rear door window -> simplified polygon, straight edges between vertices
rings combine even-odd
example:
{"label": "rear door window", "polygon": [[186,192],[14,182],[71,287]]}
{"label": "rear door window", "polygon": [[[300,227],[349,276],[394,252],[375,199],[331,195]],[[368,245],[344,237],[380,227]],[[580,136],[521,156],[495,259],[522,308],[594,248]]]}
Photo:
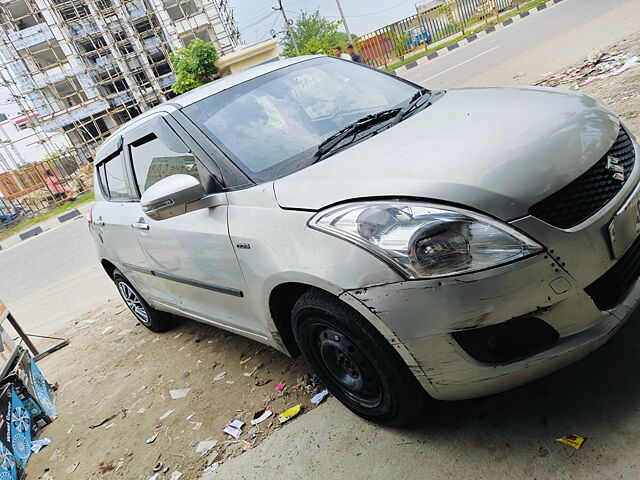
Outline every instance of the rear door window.
{"label": "rear door window", "polygon": [[103,189],[108,195],[111,200],[128,200],[129,196],[122,157],[120,154],[117,154],[111,158],[106,160],[103,164],[99,166],[99,178],[103,186]]}

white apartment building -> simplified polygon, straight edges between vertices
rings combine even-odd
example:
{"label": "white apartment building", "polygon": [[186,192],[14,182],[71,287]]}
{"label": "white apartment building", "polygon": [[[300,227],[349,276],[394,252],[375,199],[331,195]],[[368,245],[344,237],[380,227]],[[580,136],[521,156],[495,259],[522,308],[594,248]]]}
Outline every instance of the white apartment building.
{"label": "white apartment building", "polygon": [[119,125],[172,96],[171,87],[175,80],[169,62],[169,53],[197,38],[213,43],[221,54],[232,52],[239,43],[239,36],[233,15],[226,0],[0,0],[0,74],[3,86],[8,88],[11,100],[15,102],[33,130],[43,143],[53,133],[64,133],[81,158],[90,161],[96,148],[105,137]]}

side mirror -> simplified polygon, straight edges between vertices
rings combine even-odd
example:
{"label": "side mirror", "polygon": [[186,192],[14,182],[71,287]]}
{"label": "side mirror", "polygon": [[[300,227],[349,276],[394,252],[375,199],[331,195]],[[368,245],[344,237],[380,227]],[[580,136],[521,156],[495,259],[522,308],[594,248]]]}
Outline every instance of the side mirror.
{"label": "side mirror", "polygon": [[186,174],[175,174],[158,181],[144,192],[141,199],[142,208],[145,214],[154,220],[162,220],[175,217],[192,211],[226,204],[226,196],[222,194],[207,195],[198,179]]}

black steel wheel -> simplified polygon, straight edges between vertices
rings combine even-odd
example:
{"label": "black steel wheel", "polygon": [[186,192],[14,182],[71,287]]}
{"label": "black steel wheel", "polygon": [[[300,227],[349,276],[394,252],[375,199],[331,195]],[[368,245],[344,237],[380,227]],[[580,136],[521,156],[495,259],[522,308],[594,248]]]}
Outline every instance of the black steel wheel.
{"label": "black steel wheel", "polygon": [[307,292],[295,303],[292,314],[292,323],[294,335],[302,354],[331,393],[347,407],[362,417],[375,422],[391,425],[403,425],[419,412],[427,396],[404,362],[382,335],[362,316],[335,297],[325,292],[313,289]]}
{"label": "black steel wheel", "polygon": [[151,307],[142,297],[133,286],[119,270],[114,270],[113,279],[124,302],[141,324],[153,331],[158,332],[169,330],[173,325],[171,314],[159,311]]}

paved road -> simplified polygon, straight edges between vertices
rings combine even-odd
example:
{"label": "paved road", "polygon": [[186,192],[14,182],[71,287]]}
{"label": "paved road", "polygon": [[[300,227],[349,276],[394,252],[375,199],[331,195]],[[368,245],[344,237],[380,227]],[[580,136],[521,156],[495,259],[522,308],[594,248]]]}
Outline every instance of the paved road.
{"label": "paved road", "polygon": [[617,42],[640,28],[640,0],[567,0],[550,9],[527,18],[509,27],[491,34],[451,54],[408,71],[402,76],[433,89],[475,86],[510,85],[531,85],[548,73],[558,71],[586,57],[591,53]]}
{"label": "paved road", "polygon": [[22,243],[6,251],[0,251],[0,298],[10,309],[26,330],[31,333],[44,334],[52,333],[79,314],[103,304],[108,300],[117,297],[117,292],[98,264],[95,249],[84,218],[81,217]]}

